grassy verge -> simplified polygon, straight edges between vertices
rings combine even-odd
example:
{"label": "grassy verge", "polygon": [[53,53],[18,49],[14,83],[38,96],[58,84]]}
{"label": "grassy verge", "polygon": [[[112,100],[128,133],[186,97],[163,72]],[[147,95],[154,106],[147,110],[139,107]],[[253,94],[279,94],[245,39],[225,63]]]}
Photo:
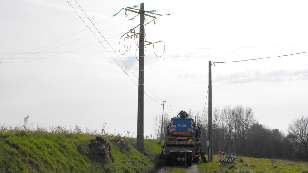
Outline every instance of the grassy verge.
{"label": "grassy verge", "polygon": [[203,163],[198,165],[200,173],[255,173],[308,173],[308,163],[302,162],[297,162],[281,160],[271,159],[258,158],[244,157],[240,157],[236,160],[234,164],[224,165],[226,166],[220,166],[218,162],[218,157],[214,157],[214,162],[210,163]]}
{"label": "grassy verge", "polygon": [[[89,157],[88,148],[89,141],[95,139],[95,136],[90,134],[76,133],[72,133],[62,130],[51,132],[47,132],[42,130],[34,131],[10,130],[0,130],[0,173],[4,172],[7,173],[27,173],[29,172],[34,173],[38,172],[43,173],[55,172],[60,173],[67,173],[71,172],[78,173],[89,172],[93,173],[97,172],[110,173],[141,173],[151,171],[155,166],[156,157],[160,152],[160,146],[155,140],[145,140],[145,147],[146,153],[145,155],[137,151],[134,146],[135,144],[135,139],[130,139],[112,136],[102,136],[111,145],[111,155],[112,159],[104,161],[94,161]],[[119,140],[123,141],[124,145],[119,145]],[[83,148],[82,153],[80,148]]]}

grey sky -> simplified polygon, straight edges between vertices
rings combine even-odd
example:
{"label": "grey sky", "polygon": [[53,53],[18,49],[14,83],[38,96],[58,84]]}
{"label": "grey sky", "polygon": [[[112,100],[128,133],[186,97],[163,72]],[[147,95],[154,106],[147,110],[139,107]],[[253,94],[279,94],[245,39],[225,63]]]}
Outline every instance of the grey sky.
{"label": "grey sky", "polygon": [[[95,21],[100,30],[115,49],[123,48],[123,44],[133,47],[125,56],[113,53],[105,41],[101,46],[97,41],[98,35],[93,35],[68,5],[66,0],[0,0],[0,125],[21,126],[25,115],[30,114],[29,124],[45,127],[61,125],[71,128],[77,124],[90,129],[100,129],[106,122],[108,132],[136,131],[137,97],[136,79],[137,73],[136,47],[135,42],[121,42],[120,36],[139,21],[129,21],[122,14],[112,17],[121,7],[139,4],[140,1],[79,0],[80,4]],[[151,47],[146,48],[145,87],[148,95],[145,101],[145,134],[153,134],[155,117],[161,113],[160,100],[167,99],[167,112],[173,116],[181,109],[191,109],[195,112],[202,112],[207,86],[207,66],[210,59],[220,61],[282,55],[288,53],[307,51],[308,39],[306,19],[308,14],[306,1],[297,0],[221,1],[183,1],[149,0],[145,2],[145,9],[156,9],[162,12],[172,12],[171,16],[161,18],[156,23],[146,27],[147,39],[153,41],[164,40],[167,48],[163,58],[156,58]],[[286,130],[290,121],[307,114],[308,62],[306,54],[291,57],[279,58],[262,61],[236,64],[221,64],[213,67],[213,100],[216,107],[239,104],[253,108],[257,119],[269,127]],[[158,45],[155,50],[159,53],[163,50],[162,45]],[[121,68],[127,70],[129,77],[124,74]],[[114,61],[124,63],[120,68]]]}

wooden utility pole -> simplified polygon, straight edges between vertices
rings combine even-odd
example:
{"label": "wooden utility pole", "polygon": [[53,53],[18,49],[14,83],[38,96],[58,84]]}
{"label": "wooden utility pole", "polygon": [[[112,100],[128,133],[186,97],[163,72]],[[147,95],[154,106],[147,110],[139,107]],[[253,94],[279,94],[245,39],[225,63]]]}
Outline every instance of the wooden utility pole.
{"label": "wooden utility pole", "polygon": [[164,126],[164,121],[163,117],[165,105],[166,101],[165,100],[161,102],[163,103],[160,105],[162,105],[162,109],[161,122],[161,132],[160,139],[160,143],[162,143],[163,136]]}
{"label": "wooden utility pole", "polygon": [[212,120],[212,76],[211,69],[212,63],[213,62],[209,61],[209,75],[208,92],[209,92],[208,95],[208,145],[208,161],[211,162],[212,162],[213,158],[213,143]]}
{"label": "wooden utility pole", "polygon": [[144,26],[144,13],[145,15],[144,8],[144,3],[142,3],[141,2],[139,11],[140,17],[140,26],[139,45],[139,71],[138,90],[138,108],[137,127],[137,149],[142,152],[144,152],[144,37],[145,33]]}

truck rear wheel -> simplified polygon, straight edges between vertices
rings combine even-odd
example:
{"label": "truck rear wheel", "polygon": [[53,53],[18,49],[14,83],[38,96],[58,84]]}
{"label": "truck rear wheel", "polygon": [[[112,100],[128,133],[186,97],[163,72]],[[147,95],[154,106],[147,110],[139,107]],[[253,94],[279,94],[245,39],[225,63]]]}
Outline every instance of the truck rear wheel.
{"label": "truck rear wheel", "polygon": [[192,164],[193,159],[192,158],[192,154],[188,153],[184,154],[186,155],[185,158],[185,167],[190,167]]}

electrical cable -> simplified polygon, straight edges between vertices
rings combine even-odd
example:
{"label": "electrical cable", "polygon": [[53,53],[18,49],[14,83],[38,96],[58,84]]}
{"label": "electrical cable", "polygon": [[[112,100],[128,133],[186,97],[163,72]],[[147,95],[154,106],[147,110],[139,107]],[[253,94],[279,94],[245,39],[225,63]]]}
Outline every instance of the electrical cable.
{"label": "electrical cable", "polygon": [[[98,27],[97,26],[94,20],[90,18],[86,11],[85,10],[80,4],[77,0],[74,0],[75,3],[78,7],[83,13],[88,20],[94,28],[94,29],[98,34],[107,44],[110,47],[114,54],[116,54],[118,57],[118,52],[116,51],[115,50],[111,44],[107,39],[102,33]],[[116,64],[120,67],[123,72],[134,84],[138,86],[134,80],[133,82],[133,80],[126,70],[124,68],[124,64],[125,64],[122,60],[122,65],[118,63],[118,61],[116,59],[112,58]],[[158,103],[159,101],[149,94],[148,92],[144,91],[145,95],[152,100]],[[147,23],[146,24],[153,22],[151,21]],[[104,49],[106,48],[102,45]],[[66,0],[68,1],[70,0]],[[91,28],[90,30],[92,30]]]}
{"label": "electrical cable", "polygon": [[276,56],[272,56],[271,58],[271,56],[258,58],[244,59],[239,60],[225,61],[214,61],[213,64],[219,64],[234,63],[238,63],[251,61],[255,61],[267,59],[278,58],[290,56],[300,55],[302,54],[306,54],[306,53],[304,50],[303,52],[299,52],[287,54],[280,55]]}

